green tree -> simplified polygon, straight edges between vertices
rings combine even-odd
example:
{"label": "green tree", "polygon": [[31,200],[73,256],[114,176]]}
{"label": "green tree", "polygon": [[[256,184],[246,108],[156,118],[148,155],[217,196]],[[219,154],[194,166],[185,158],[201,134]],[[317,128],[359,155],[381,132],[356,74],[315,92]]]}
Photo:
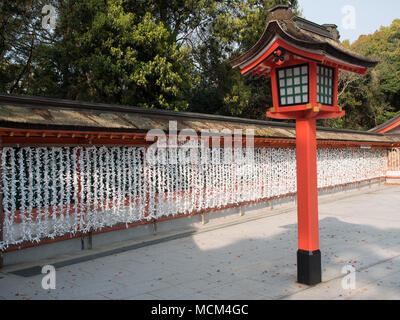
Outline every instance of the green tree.
{"label": "green tree", "polygon": [[365,77],[360,77],[352,76],[345,72],[340,75],[339,98],[339,105],[343,107],[346,112],[346,117],[340,119],[321,121],[324,125],[342,128],[351,128],[363,130],[368,130],[390,119],[400,112],[400,19],[395,19],[389,27],[382,27],[373,34],[360,36],[358,40],[351,45],[347,40],[343,42],[345,46],[361,54],[377,60],[380,62],[374,69],[369,70]]}
{"label": "green tree", "polygon": [[[39,0],[5,0],[0,2],[0,92],[14,94],[19,94],[26,93],[32,71],[34,67],[38,51],[40,44],[51,41],[51,34],[42,28],[41,15],[41,11],[45,1]],[[53,1],[46,1],[46,4],[51,4]]]}
{"label": "green tree", "polygon": [[288,3],[297,11],[297,1],[259,0],[237,0],[235,1],[224,1],[214,2],[213,9],[208,12],[211,18],[199,28],[195,30],[195,39],[199,39],[192,48],[193,55],[198,74],[201,79],[200,84],[195,87],[190,105],[191,111],[213,113],[259,119],[266,119],[266,105],[271,106],[272,102],[269,80],[263,78],[243,77],[238,70],[233,70],[229,64],[229,60],[239,55],[254,45],[261,36],[266,26],[266,18],[269,12],[268,10],[279,3]]}
{"label": "green tree", "polygon": [[186,99],[196,78],[191,73],[192,66],[188,50],[185,46],[177,47],[166,27],[148,12],[141,16],[124,10],[124,0],[92,0],[84,1],[68,0],[59,3],[57,25],[55,32],[55,44],[42,46],[38,64],[33,77],[32,94],[111,103],[127,104],[152,108],[183,110],[189,105]]}
{"label": "green tree", "polygon": [[[2,92],[17,93],[133,105],[154,108],[195,111],[258,118],[265,118],[265,104],[271,105],[270,87],[265,79],[243,78],[237,70],[232,70],[228,61],[248,49],[257,41],[264,29],[268,9],[282,1],[274,0],[119,0],[53,0],[49,2],[57,8],[57,27],[52,33],[40,29],[42,2],[38,2],[34,10],[29,11],[30,0],[19,0],[14,3],[8,1],[3,17],[9,12],[16,11],[14,27],[18,31],[25,26],[34,24],[36,37],[32,46],[29,37],[9,40],[8,43],[19,43],[27,48],[33,48],[17,60],[16,55],[9,47],[3,48],[2,57],[13,57],[8,60],[2,59],[0,66],[3,74],[1,85]],[[297,11],[297,0],[283,1],[291,4]],[[22,76],[16,78],[14,68],[20,69]],[[3,30],[9,28],[10,24],[2,23]]]}

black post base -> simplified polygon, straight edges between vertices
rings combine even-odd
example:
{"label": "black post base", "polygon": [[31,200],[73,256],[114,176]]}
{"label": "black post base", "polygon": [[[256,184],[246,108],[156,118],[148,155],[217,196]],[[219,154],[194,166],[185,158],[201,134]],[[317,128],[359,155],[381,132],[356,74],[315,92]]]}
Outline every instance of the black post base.
{"label": "black post base", "polygon": [[321,254],[320,250],[312,251],[298,250],[297,255],[298,282],[302,284],[311,285],[316,285],[322,281],[321,262]]}

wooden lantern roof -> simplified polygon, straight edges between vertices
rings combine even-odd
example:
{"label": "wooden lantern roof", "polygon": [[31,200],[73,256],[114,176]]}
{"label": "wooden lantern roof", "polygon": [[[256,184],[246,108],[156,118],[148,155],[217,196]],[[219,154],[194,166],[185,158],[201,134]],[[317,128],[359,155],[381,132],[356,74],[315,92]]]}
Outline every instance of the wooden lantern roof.
{"label": "wooden lantern roof", "polygon": [[320,25],[296,16],[287,5],[278,5],[271,9],[267,19],[267,24],[263,34],[256,44],[246,52],[230,62],[232,67],[241,69],[242,74],[254,74],[269,77],[271,68],[279,59],[287,61],[290,59],[312,61],[328,66],[361,74],[365,74],[368,68],[376,66],[378,62],[365,57],[353,52],[342,45],[339,41],[339,35],[336,25],[330,24]]}

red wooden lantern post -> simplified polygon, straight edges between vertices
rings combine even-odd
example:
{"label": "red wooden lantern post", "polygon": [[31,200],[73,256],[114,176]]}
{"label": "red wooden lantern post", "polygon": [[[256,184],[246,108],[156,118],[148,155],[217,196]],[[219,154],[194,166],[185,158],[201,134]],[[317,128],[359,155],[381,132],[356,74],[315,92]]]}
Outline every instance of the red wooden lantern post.
{"label": "red wooden lantern post", "polygon": [[350,51],[342,46],[339,41],[339,36],[335,25],[318,25],[294,15],[287,5],[278,5],[270,10],[267,20],[267,26],[260,40],[248,51],[232,61],[232,67],[239,68],[242,74],[251,74],[271,78],[273,101],[273,106],[267,113],[268,117],[278,119],[296,119],[297,185],[298,209],[298,251],[297,255],[298,283],[313,285],[321,282],[321,253],[319,248],[317,171],[316,119],[322,119],[342,117],[346,114],[338,104],[338,70],[345,70],[365,75],[368,67],[373,67],[378,63]]}

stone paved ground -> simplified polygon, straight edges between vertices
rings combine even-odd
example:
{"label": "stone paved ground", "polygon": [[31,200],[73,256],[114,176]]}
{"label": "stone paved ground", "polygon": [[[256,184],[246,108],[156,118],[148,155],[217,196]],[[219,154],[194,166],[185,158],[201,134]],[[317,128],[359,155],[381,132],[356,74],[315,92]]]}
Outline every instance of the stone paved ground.
{"label": "stone paved ground", "polygon": [[[277,215],[270,215],[270,211],[266,210],[266,217],[207,232],[200,233],[191,237],[179,239],[57,269],[55,290],[46,291],[41,288],[42,275],[26,278],[7,273],[0,273],[0,299],[236,299],[400,299],[400,186],[391,186],[341,199],[333,198],[320,204],[320,232],[323,269],[323,283],[310,287],[296,283],[296,252],[297,248],[296,215],[294,210]],[[342,268],[350,264],[356,268],[356,288],[352,290],[342,289]]]}

